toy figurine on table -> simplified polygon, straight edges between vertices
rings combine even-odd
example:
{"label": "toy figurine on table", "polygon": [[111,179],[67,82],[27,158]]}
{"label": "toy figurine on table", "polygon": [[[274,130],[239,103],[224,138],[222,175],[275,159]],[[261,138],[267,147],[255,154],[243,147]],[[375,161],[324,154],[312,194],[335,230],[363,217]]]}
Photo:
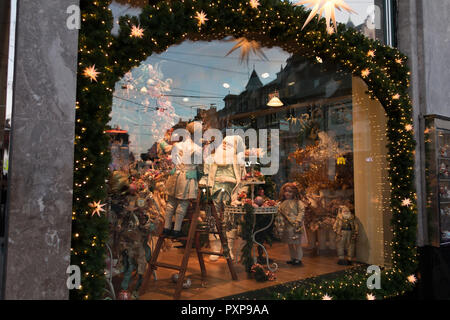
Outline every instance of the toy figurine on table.
{"label": "toy figurine on table", "polygon": [[[351,265],[353,259],[355,255],[355,249],[356,241],[358,234],[358,225],[355,220],[356,220],[354,215],[347,206],[341,206],[338,211],[338,215],[335,223],[333,229],[337,235],[337,251],[339,259],[338,264],[341,265]],[[347,254],[347,260],[345,260],[345,250]]]}
{"label": "toy figurine on table", "polygon": [[[239,246],[237,242],[239,242],[237,226],[234,215],[228,214],[224,214],[224,209],[226,205],[238,201],[238,195],[242,188],[241,183],[241,177],[245,176],[245,162],[243,157],[245,146],[241,137],[237,136],[226,136],[222,142],[222,145],[217,148],[214,153],[205,159],[204,172],[204,176],[201,181],[200,184],[209,188],[217,211],[222,218],[224,223],[230,256],[233,261],[237,256],[236,252]],[[213,234],[210,234],[210,243],[213,251],[218,251],[220,247],[220,239]],[[215,255],[211,255],[209,260],[214,261],[220,258]]]}
{"label": "toy figurine on table", "polygon": [[[170,175],[167,181],[166,188],[168,196],[166,207],[165,226],[164,224],[163,234],[174,238],[180,237],[182,233],[181,231],[182,223],[187,211],[189,205],[189,201],[197,198],[198,188],[198,166],[193,159],[197,158],[201,159],[202,155],[202,148],[193,141],[190,136],[194,134],[196,123],[192,122],[185,127],[190,134],[183,137],[183,141],[174,144],[172,150],[172,161],[175,166]],[[175,223],[172,231],[172,218],[175,213]]]}

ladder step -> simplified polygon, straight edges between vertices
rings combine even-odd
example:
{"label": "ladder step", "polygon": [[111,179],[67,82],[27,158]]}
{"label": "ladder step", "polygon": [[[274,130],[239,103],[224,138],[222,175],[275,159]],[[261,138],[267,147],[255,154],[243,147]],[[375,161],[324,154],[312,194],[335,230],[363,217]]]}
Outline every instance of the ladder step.
{"label": "ladder step", "polygon": [[211,255],[224,256],[224,254],[219,252],[203,251],[199,251],[199,253],[204,254]]}
{"label": "ladder step", "polygon": [[161,262],[157,262],[156,264],[155,262],[155,266],[164,268],[177,270],[181,270],[181,266],[174,265]]}

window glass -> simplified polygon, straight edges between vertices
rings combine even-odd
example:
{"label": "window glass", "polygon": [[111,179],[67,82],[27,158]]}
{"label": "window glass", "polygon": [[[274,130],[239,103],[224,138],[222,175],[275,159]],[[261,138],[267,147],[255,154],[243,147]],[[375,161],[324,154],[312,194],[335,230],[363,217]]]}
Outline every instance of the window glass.
{"label": "window glass", "polygon": [[[236,43],[232,37],[223,41],[201,42],[186,42],[169,48],[165,53],[151,56],[138,67],[130,71],[116,84],[109,131],[112,152],[110,198],[111,245],[117,273],[123,272],[122,290],[131,290],[136,286],[129,281],[131,272],[136,270],[142,278],[146,262],[161,233],[168,235],[157,261],[172,264],[181,264],[190,218],[193,213],[193,201],[200,190],[209,190],[230,250],[223,250],[217,237],[211,206],[202,208],[200,219],[201,235],[198,243],[205,251],[230,254],[239,279],[246,279],[245,226],[254,222],[250,229],[257,233],[252,249],[251,257],[267,271],[274,271],[278,284],[342,270],[361,263],[383,266],[389,263],[390,219],[386,148],[386,115],[381,105],[366,95],[367,87],[363,81],[341,71],[338,65],[329,65],[319,59],[313,62],[276,48],[261,48],[261,52],[241,61],[239,50],[229,53]],[[232,287],[226,258],[206,253],[204,257],[208,276],[208,290],[201,287],[201,269],[193,255],[188,274],[191,284],[185,284],[199,289],[185,292],[195,299],[219,298],[275,284],[269,280],[263,284],[246,281]],[[173,297],[166,289],[174,287],[174,271],[158,267],[157,278],[143,298],[164,299]],[[242,207],[248,202],[256,213],[254,220],[246,221]]]}

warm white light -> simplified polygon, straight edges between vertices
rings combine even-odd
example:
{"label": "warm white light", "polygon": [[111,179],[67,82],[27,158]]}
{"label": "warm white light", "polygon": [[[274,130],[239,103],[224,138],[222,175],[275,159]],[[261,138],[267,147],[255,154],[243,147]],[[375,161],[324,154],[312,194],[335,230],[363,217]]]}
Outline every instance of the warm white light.
{"label": "warm white light", "polygon": [[229,87],[230,89],[230,85],[227,83],[223,83],[223,87],[228,89]]}
{"label": "warm white light", "polygon": [[189,100],[189,98],[185,98],[187,97],[183,98],[184,103],[185,102],[188,102]]}
{"label": "warm white light", "polygon": [[269,77],[271,75],[268,73],[264,73],[260,76],[265,79]]}
{"label": "warm white light", "polygon": [[284,105],[280,99],[278,97],[274,96],[268,103],[267,106],[274,107],[282,107]]}

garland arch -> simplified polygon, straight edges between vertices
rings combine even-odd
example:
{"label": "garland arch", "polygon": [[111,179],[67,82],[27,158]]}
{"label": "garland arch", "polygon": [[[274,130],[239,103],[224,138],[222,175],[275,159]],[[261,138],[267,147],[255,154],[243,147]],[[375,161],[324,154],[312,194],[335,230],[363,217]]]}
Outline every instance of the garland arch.
{"label": "garland arch", "polygon": [[[110,118],[114,85],[127,72],[138,65],[153,53],[163,53],[168,47],[187,40],[204,41],[220,40],[228,36],[241,37],[259,41],[263,47],[279,47],[290,53],[300,54],[308,58],[312,63],[331,62],[340,65],[344,71],[363,78],[368,87],[369,95],[380,102],[385,109],[388,120],[387,126],[389,173],[391,189],[392,233],[392,266],[382,271],[382,290],[367,290],[365,270],[353,271],[341,278],[330,281],[319,281],[305,287],[294,288],[288,295],[277,295],[281,299],[321,299],[324,295],[337,299],[364,299],[370,294],[379,299],[400,295],[414,287],[414,274],[417,267],[416,232],[417,226],[416,197],[414,183],[414,154],[415,146],[412,115],[412,105],[408,94],[409,74],[406,57],[397,50],[370,39],[352,29],[339,25],[336,33],[329,35],[324,19],[311,21],[302,31],[303,25],[309,14],[303,7],[293,6],[290,2],[281,0],[260,0],[260,6],[252,8],[248,0],[169,0],[161,1],[155,5],[146,5],[139,17],[120,17],[120,30],[118,36],[112,36],[113,17],[108,7],[112,0],[80,0],[82,22],[79,39],[76,116],[72,242],[71,264],[80,266],[82,273],[81,290],[71,290],[71,299],[101,299],[105,285],[105,265],[106,243],[108,239],[108,220],[100,211],[95,216],[92,211],[93,202],[105,201],[107,193],[108,166],[111,159],[108,147],[108,138],[105,131]],[[130,36],[133,25],[144,30],[142,38]],[[195,17],[197,13],[203,11],[208,19],[201,26]],[[87,78],[86,69],[95,70],[94,77]]]}

